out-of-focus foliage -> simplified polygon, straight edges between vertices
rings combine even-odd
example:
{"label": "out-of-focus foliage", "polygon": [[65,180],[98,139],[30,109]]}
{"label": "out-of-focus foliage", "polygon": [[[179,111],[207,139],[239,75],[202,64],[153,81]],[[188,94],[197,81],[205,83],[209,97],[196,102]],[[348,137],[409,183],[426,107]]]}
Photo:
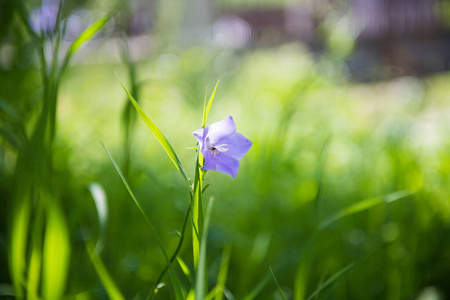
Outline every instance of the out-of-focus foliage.
{"label": "out-of-focus foliage", "polygon": [[[22,208],[24,227],[28,215],[33,221],[46,217],[48,222],[36,221],[42,227],[32,230],[48,237],[42,246],[34,233],[21,231],[17,243],[28,241],[34,247],[44,249],[45,292],[90,298],[107,298],[108,294],[94,270],[101,265],[125,298],[145,297],[166,265],[154,237],[132,201],[99,141],[103,142],[123,166],[127,164],[126,178],[169,253],[174,250],[189,202],[189,193],[184,181],[143,122],[125,113],[128,101],[115,75],[115,70],[147,114],[158,126],[173,146],[190,177],[194,176],[195,152],[187,148],[196,145],[191,132],[201,126],[205,86],[212,91],[217,79],[221,79],[208,120],[212,123],[232,114],[239,130],[253,142],[253,147],[242,161],[236,180],[221,173],[208,172],[203,185],[209,184],[203,198],[215,197],[208,237],[208,279],[210,289],[217,285],[223,254],[228,265],[225,293],[241,300],[262,283],[257,299],[277,299],[283,293],[289,299],[305,299],[336,274],[342,275],[319,293],[319,298],[354,299],[421,299],[430,293],[439,298],[449,294],[450,243],[447,238],[450,232],[450,158],[449,117],[450,74],[444,73],[424,78],[406,77],[365,84],[350,82],[343,60],[355,45],[330,39],[329,52],[317,59],[304,44],[296,42],[270,48],[239,51],[224,50],[211,46],[162,46],[145,60],[103,64],[77,64],[68,67],[59,87],[55,141],[51,148],[53,176],[49,186],[56,190],[49,197],[41,192],[32,199],[57,199],[58,209],[44,213],[33,209],[36,202]],[[11,26],[15,58],[0,72],[1,144],[0,175],[1,215],[0,256],[0,292],[7,294],[12,280],[11,265],[25,263],[8,261],[14,219],[8,214],[14,209],[12,181],[28,185],[31,177],[25,170],[18,178],[18,153],[34,129],[42,97],[42,82],[29,39],[21,26]],[[388,196],[398,191],[410,191],[412,195],[391,203],[382,203],[338,220],[317,233],[318,226],[339,211],[366,199]],[[50,290],[48,280],[53,279],[50,243],[61,245],[65,253],[58,253],[63,264],[70,253],[67,281],[58,285],[64,292]],[[92,182],[100,183],[106,194],[107,211],[97,205],[89,191]],[[190,233],[179,255],[193,274]],[[104,246],[96,252],[86,251],[86,242],[90,245],[101,239]],[[170,298],[171,289],[163,286],[155,298]],[[39,292],[31,274],[27,280],[28,292]],[[24,249],[27,262],[39,265],[40,260],[29,256],[30,248]],[[272,278],[269,267],[273,269],[281,294]],[[176,264],[176,272],[184,279],[182,270]],[[99,224],[97,215],[108,214]],[[94,252],[96,266],[90,261]]]}

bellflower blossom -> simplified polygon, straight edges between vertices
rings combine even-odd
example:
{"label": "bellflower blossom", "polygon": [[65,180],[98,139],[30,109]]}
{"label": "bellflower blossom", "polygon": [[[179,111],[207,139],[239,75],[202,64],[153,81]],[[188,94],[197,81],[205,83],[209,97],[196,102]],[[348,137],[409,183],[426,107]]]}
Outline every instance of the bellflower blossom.
{"label": "bellflower blossom", "polygon": [[199,144],[199,148],[205,159],[205,163],[201,168],[204,170],[213,170],[230,175],[234,178],[236,177],[239,166],[239,161],[248,151],[253,143],[241,134],[236,132],[236,127],[232,116],[228,116],[222,121],[212,124],[208,127],[199,129],[193,132],[193,133]]}

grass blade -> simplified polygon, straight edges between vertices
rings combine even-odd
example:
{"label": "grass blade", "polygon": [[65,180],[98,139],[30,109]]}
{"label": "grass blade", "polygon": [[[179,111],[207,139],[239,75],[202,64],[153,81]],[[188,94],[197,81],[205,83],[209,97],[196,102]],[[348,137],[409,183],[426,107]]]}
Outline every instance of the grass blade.
{"label": "grass blade", "polygon": [[176,275],[172,265],[169,259],[166,251],[159,236],[156,231],[154,227],[143,210],[140,204],[136,198],[118,165],[112,156],[103,143],[101,143],[104,148],[117,171],[134,202],[146,221],[151,230],[154,235],[159,246],[163,254],[167,264],[169,267],[169,273],[173,286],[175,294],[176,299],[183,299],[182,295],[181,286],[179,281]]}
{"label": "grass blade", "polygon": [[45,233],[43,256],[43,295],[45,299],[61,299],[64,294],[68,272],[70,259],[70,250],[69,231],[63,214],[60,208],[55,203],[55,201],[50,201],[51,205],[48,209],[47,214],[48,214]]}
{"label": "grass blade", "polygon": [[339,211],[328,218],[321,223],[320,228],[321,230],[327,227],[331,224],[345,217],[362,211],[367,210],[379,204],[386,203],[390,203],[404,198],[409,196],[413,193],[405,189],[391,194],[385,197],[378,197],[366,199],[354,204],[347,207]]}
{"label": "grass blade", "polygon": [[351,264],[345,267],[332,276],[327,280],[319,285],[317,289],[312,293],[308,299],[309,300],[313,299],[315,296],[331,284],[337,280],[342,276],[355,265],[355,263],[351,263]]}
{"label": "grass blade", "polygon": [[99,183],[94,182],[89,184],[88,188],[94,200],[95,205],[97,210],[97,214],[99,223],[99,237],[96,245],[95,250],[97,254],[101,253],[103,248],[105,239],[106,229],[108,214],[108,204],[106,194],[103,188]]}
{"label": "grass blade", "polygon": [[192,278],[191,273],[189,268],[181,257],[177,256],[177,260],[185,276],[190,283],[192,286],[193,284],[193,276]]}
{"label": "grass blade", "polygon": [[280,295],[281,296],[283,300],[287,300],[287,299],[282,290],[275,276],[271,267],[269,267],[270,271],[275,282],[279,291]]}
{"label": "grass blade", "polygon": [[300,262],[297,268],[294,280],[294,295],[293,300],[301,300],[305,299],[307,286],[308,282],[308,274],[310,270],[311,261],[310,248],[311,247],[307,247],[307,248],[303,254]]}
{"label": "grass blade", "polygon": [[192,200],[192,231],[193,253],[194,267],[196,271],[198,266],[199,261],[200,249],[200,240],[202,236],[203,232],[204,222],[203,210],[202,189],[203,179],[204,173],[201,169],[201,165],[203,164],[203,157],[200,151],[197,149],[197,154],[195,174],[194,183],[194,192]]}
{"label": "grass blade", "polygon": [[31,206],[29,201],[25,201],[28,199],[18,197],[19,204],[14,214],[11,237],[12,241],[11,242],[10,257],[9,259],[10,263],[11,277],[14,287],[16,298],[24,298],[24,292],[23,287],[25,284],[25,279],[27,239],[29,231],[29,227]]}
{"label": "grass blade", "polygon": [[214,200],[215,198],[211,197],[208,205],[205,217],[204,229],[201,240],[198,268],[196,276],[195,300],[204,300],[207,293],[207,264],[206,260],[207,250],[207,236],[210,220],[211,213]]}
{"label": "grass blade", "polygon": [[255,286],[251,292],[245,297],[244,296],[244,300],[252,300],[256,298],[267,284],[270,278],[271,278],[271,274],[269,273],[267,273],[265,277],[259,282],[257,286]]}
{"label": "grass blade", "polygon": [[217,82],[213,91],[207,104],[206,99],[206,92],[205,95],[204,106],[203,113],[202,124],[202,128],[204,128],[206,124],[206,121],[210,111],[215,95],[220,79]]}
{"label": "grass blade", "polygon": [[86,242],[86,247],[91,261],[110,299],[120,300],[125,299],[116,285],[114,281],[111,277],[101,259],[97,253],[93,246],[87,244]]}
{"label": "grass blade", "polygon": [[222,258],[221,265],[219,272],[217,286],[216,284],[217,293],[218,293],[215,298],[215,300],[222,300],[223,298],[223,292],[225,288],[225,285],[227,277],[228,271],[229,262],[231,254],[231,249],[228,245],[228,247],[225,247]]}
{"label": "grass blade", "polygon": [[140,106],[134,98],[128,91],[119,78],[116,73],[116,75],[125,92],[140,116],[145,123],[149,128],[155,137],[164,149],[169,157],[188,185],[190,187],[190,182],[182,164],[172,146],[163,134],[159,129],[147,115]]}
{"label": "grass blade", "polygon": [[39,286],[41,278],[42,262],[42,245],[44,226],[44,212],[43,205],[39,203],[36,210],[36,215],[33,221],[33,224],[31,228],[31,251],[30,258],[28,266],[27,297],[33,299],[37,299],[39,294]]}
{"label": "grass blade", "polygon": [[95,36],[98,31],[106,24],[111,17],[113,12],[102,17],[92,24],[87,28],[73,41],[68,50],[64,59],[60,72],[62,73],[67,66],[71,58],[76,51],[85,43]]}

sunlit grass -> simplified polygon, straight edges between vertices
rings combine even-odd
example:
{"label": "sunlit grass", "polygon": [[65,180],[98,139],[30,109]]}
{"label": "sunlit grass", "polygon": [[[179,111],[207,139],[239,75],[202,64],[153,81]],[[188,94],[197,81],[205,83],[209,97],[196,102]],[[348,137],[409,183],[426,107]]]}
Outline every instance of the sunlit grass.
{"label": "sunlit grass", "polygon": [[[419,239],[410,237],[408,222],[411,218],[418,221],[412,230],[419,234],[431,226],[437,230],[442,222],[448,222],[450,210],[446,201],[445,182],[449,181],[447,173],[449,158],[445,151],[448,129],[446,115],[448,109],[443,99],[445,74],[424,80],[406,78],[372,84],[356,84],[328,79],[316,71],[308,53],[292,45],[277,49],[261,50],[244,54],[235,73],[222,78],[209,119],[215,121],[223,118],[225,112],[233,115],[254,143],[235,180],[216,173],[208,173],[205,183],[212,183],[205,194],[216,197],[212,220],[208,255],[212,269],[209,273],[211,290],[218,274],[214,266],[220,257],[222,246],[233,245],[226,285],[237,298],[247,295],[264,295],[267,291],[276,289],[268,269],[269,265],[277,268],[276,277],[283,290],[288,286],[294,293],[295,299],[307,299],[318,289],[330,287],[326,281],[350,264],[362,260],[373,251],[378,252],[360,264],[367,264],[367,268],[356,266],[333,289],[338,297],[362,297],[367,292],[352,283],[362,279],[375,282],[380,273],[393,272],[389,267],[374,267],[382,257],[398,270],[415,270],[418,257],[401,255]],[[79,125],[86,129],[79,143],[72,143],[72,159],[83,156],[86,165],[72,165],[74,172],[82,177],[94,177],[104,172],[105,158],[96,141],[109,141],[112,151],[120,149],[120,124],[116,117],[125,98],[118,90],[113,70],[121,74],[121,66],[85,66],[71,69],[72,75],[65,84],[63,91],[70,109],[61,106],[61,139]],[[137,68],[141,77],[151,79],[142,82],[140,104],[152,117],[169,140],[185,165],[188,177],[194,179],[194,151],[186,149],[196,143],[190,132],[198,128],[203,98],[204,86],[214,84],[204,80],[202,89],[188,80],[180,81],[191,73],[182,69],[168,76],[158,77],[158,57]],[[186,201],[182,180],[143,124],[137,122],[134,134],[131,181],[139,194],[147,199],[142,207],[160,221],[157,227],[165,243],[175,245],[175,239],[163,234],[180,228]],[[153,278],[162,264],[144,253],[157,250],[139,248],[139,235],[114,237],[110,234],[108,238],[112,244],[125,237],[131,243],[123,250],[104,249],[108,254],[119,259],[131,251],[141,257],[142,263],[134,272],[139,280],[132,285],[137,289]],[[368,209],[335,223],[320,236],[306,256],[302,254],[315,229],[316,217],[324,224],[345,213],[345,209],[364,203]],[[400,190],[414,192],[416,196],[384,206],[383,197]],[[117,217],[117,225],[109,224],[110,232],[120,232],[120,223],[126,220],[118,215],[127,202],[112,204],[112,214]],[[91,71],[102,75],[103,84],[94,86],[76,78]],[[402,273],[405,284],[399,287],[401,294],[409,289],[420,290],[423,284],[412,284],[413,274]],[[391,292],[380,281],[369,292],[373,295],[387,295]],[[117,261],[112,263],[119,271],[116,280],[122,286],[127,274]],[[103,177],[108,194],[115,195],[118,189],[110,185],[116,180]],[[303,68],[283,68],[283,61],[298,61]],[[182,254],[188,266],[193,267],[189,252],[185,247]],[[320,185],[322,189],[317,217],[314,208]],[[320,151],[328,138],[329,142],[321,162]],[[88,107],[101,103],[94,116]],[[107,120],[94,126],[88,125],[98,119]],[[140,228],[140,222],[132,221],[129,226]],[[340,289],[346,280],[350,290]],[[435,213],[439,216],[434,222],[431,215]],[[260,236],[268,243],[263,247]],[[400,259],[404,267],[396,266]],[[321,179],[317,176],[320,168],[322,173]],[[146,274],[150,268],[154,275]],[[160,298],[165,295],[162,288]]]}
{"label": "sunlit grass", "polygon": [[[383,82],[364,84],[350,82],[339,68],[316,61],[302,44],[290,44],[270,49],[257,49],[243,53],[201,48],[168,50],[136,65],[139,107],[151,118],[149,122],[163,148],[140,119],[132,127],[133,138],[130,147],[130,170],[126,179],[135,198],[140,200],[140,213],[135,207],[99,142],[104,142],[117,161],[118,170],[123,160],[124,127],[121,118],[127,98],[114,73],[128,86],[128,71],[122,64],[69,66],[60,87],[57,118],[58,130],[53,151],[56,172],[70,171],[72,175],[66,182],[76,193],[61,192],[62,208],[49,210],[43,252],[32,251],[29,269],[30,278],[24,277],[30,206],[20,206],[15,221],[11,250],[16,255],[11,264],[17,291],[26,285],[31,296],[39,293],[39,282],[43,280],[43,293],[51,299],[64,295],[65,285],[71,295],[88,291],[93,295],[130,298],[147,296],[171,257],[161,258],[161,246],[170,254],[179,246],[179,235],[173,233],[182,229],[189,202],[189,189],[186,184],[195,180],[196,159],[192,131],[231,114],[254,145],[242,163],[236,180],[219,173],[208,172],[202,186],[209,185],[203,199],[214,196],[214,208],[210,213],[210,230],[202,232],[209,245],[203,249],[197,242],[197,253],[192,256],[192,233],[181,249],[170,275],[163,277],[164,284],[179,276],[177,297],[193,298],[193,290],[197,286],[196,298],[219,299],[272,299],[276,296],[297,299],[313,299],[332,294],[336,298],[375,299],[416,295],[428,285],[441,288],[439,278],[446,275],[448,243],[445,239],[450,218],[449,190],[450,172],[449,74],[441,74],[427,78],[398,78]],[[109,209],[108,220],[101,232],[104,244],[102,255],[90,248],[96,235],[97,216],[87,188],[92,181],[99,182],[107,194]],[[202,123],[205,87],[211,92],[219,76],[221,80],[207,123]],[[155,298],[166,299],[175,292],[161,284]],[[142,216],[144,211],[160,239],[158,244]],[[46,245],[55,244],[62,250],[56,254]],[[96,269],[99,277],[82,277]],[[80,218],[87,233],[80,236]],[[55,270],[62,270],[60,278]]]}

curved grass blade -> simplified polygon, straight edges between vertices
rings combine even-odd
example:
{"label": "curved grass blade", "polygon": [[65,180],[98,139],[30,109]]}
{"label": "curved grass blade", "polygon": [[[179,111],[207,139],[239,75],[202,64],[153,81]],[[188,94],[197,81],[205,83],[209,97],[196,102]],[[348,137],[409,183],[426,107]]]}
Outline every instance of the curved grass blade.
{"label": "curved grass blade", "polygon": [[220,79],[217,82],[213,91],[207,104],[206,99],[206,92],[205,94],[204,105],[202,123],[202,128],[204,128],[206,124],[206,121],[210,111],[215,95]]}
{"label": "curved grass blade", "polygon": [[401,190],[383,197],[378,197],[366,199],[354,204],[347,207],[339,211],[328,218],[321,223],[320,229],[324,229],[333,223],[345,217],[362,211],[367,210],[379,204],[384,203],[390,203],[410,196],[413,192],[406,190]]}
{"label": "curved grass blade", "polygon": [[252,291],[245,297],[244,296],[244,300],[252,300],[256,298],[267,284],[271,276],[270,272],[269,274],[268,272],[265,277],[260,281],[256,287],[254,287]]}
{"label": "curved grass blade", "polygon": [[147,115],[140,106],[134,98],[128,91],[119,78],[116,73],[116,75],[125,92],[140,116],[145,123],[149,128],[158,141],[164,149],[169,157],[188,185],[190,187],[190,182],[182,164],[178,157],[178,156],[172,146],[163,134],[159,129]]}
{"label": "curved grass blade", "polygon": [[281,296],[283,300],[287,300],[287,299],[282,290],[277,280],[271,267],[269,266],[270,271],[275,282],[279,291],[280,295]]}
{"label": "curved grass blade", "polygon": [[195,296],[195,300],[204,300],[207,293],[207,264],[206,260],[207,244],[207,234],[209,226],[211,213],[214,200],[211,196],[207,209],[205,217],[204,230],[202,235],[200,248],[198,268],[196,276]]}
{"label": "curved grass blade", "polygon": [[95,246],[95,250],[97,254],[101,253],[104,245],[105,240],[106,228],[108,216],[108,204],[106,194],[102,186],[98,182],[94,182],[89,184],[88,188],[94,200],[95,205],[97,210],[97,214],[99,223],[99,237]]}
{"label": "curved grass blade", "polygon": [[116,299],[120,300],[125,299],[107,270],[99,254],[103,248],[107,221],[108,211],[107,199],[106,194],[102,186],[97,181],[89,184],[88,188],[94,200],[97,210],[100,234],[95,247],[84,238],[87,250],[91,261],[110,299]]}
{"label": "curved grass blade", "polygon": [[176,258],[185,276],[191,285],[193,285],[193,279],[191,275],[191,273],[187,265],[184,261],[180,256],[177,256]]}
{"label": "curved grass blade", "polygon": [[92,24],[87,28],[73,41],[68,50],[64,59],[60,72],[62,73],[67,66],[72,56],[84,43],[88,41],[106,24],[113,14],[112,12],[102,17]]}
{"label": "curved grass blade", "polygon": [[118,165],[112,156],[103,143],[101,143],[103,147],[107,153],[116,170],[121,178],[125,186],[136,205],[139,210],[143,216],[155,237],[158,245],[160,248],[163,254],[167,264],[169,267],[169,273],[173,286],[175,294],[176,299],[183,299],[182,294],[181,287],[180,283],[178,279],[164,247],[161,240],[154,227],[143,210],[140,204],[136,198]]}
{"label": "curved grass blade", "polygon": [[312,293],[308,299],[309,300],[313,299],[314,297],[326,288],[331,284],[337,280],[342,276],[355,265],[355,263],[351,263],[351,264],[345,267],[332,276],[327,280],[319,285],[317,289]]}
{"label": "curved grass blade", "polygon": [[120,300],[125,299],[116,285],[114,281],[111,277],[97,252],[92,245],[86,243],[86,247],[91,261],[110,299]]}
{"label": "curved grass blade", "polygon": [[[179,264],[182,269],[182,271],[186,274],[186,270],[187,266],[180,261],[181,259],[178,255],[178,254],[181,249],[185,236],[186,228],[189,218],[191,210],[191,206],[189,206],[185,217],[180,236],[180,239],[176,248],[170,260],[171,264],[172,263],[178,258],[178,260]],[[164,275],[167,271],[169,268],[168,264],[164,270],[163,270],[155,283],[153,290],[151,290],[147,298],[148,299],[152,299],[154,295],[158,292],[162,283],[161,282]],[[188,280],[190,281],[192,287],[193,285],[193,279],[189,276]],[[181,291],[184,292],[184,290]]]}

